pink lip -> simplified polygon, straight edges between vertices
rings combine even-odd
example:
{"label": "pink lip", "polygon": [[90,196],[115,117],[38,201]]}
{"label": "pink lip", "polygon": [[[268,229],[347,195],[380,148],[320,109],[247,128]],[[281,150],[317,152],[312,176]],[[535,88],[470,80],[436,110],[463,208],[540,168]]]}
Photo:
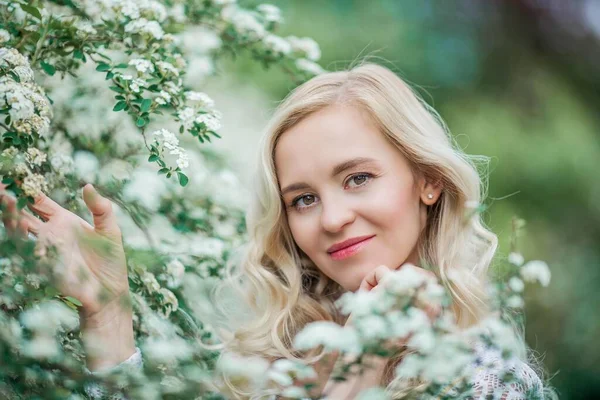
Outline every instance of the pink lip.
{"label": "pink lip", "polygon": [[327,251],[333,260],[341,260],[349,257],[355,254],[376,235],[371,236],[366,236],[350,239],[346,241],[342,242],[331,247]]}

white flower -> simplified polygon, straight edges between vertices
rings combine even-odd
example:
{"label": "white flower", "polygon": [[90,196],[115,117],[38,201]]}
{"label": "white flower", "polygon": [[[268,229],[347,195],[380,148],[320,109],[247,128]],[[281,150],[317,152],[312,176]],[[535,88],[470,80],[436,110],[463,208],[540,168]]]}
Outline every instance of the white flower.
{"label": "white flower", "polygon": [[296,59],[296,64],[297,68],[301,70],[309,73],[314,75],[318,75],[324,72],[324,70],[321,66],[316,63],[306,59]]}
{"label": "white flower", "polygon": [[137,201],[143,206],[152,211],[156,211],[160,204],[161,196],[166,190],[166,183],[164,179],[155,172],[145,168],[138,168],[133,171],[131,179],[125,186],[123,190],[123,197],[129,201]]}
{"label": "white flower", "polygon": [[239,8],[235,5],[231,5],[223,8],[221,15],[224,20],[232,23],[238,33],[247,35],[254,39],[259,39],[265,36],[267,32],[264,26],[257,19],[253,13]]}
{"label": "white flower", "polygon": [[321,51],[318,44],[311,38],[307,37],[299,38],[295,36],[290,36],[285,37],[292,47],[293,51],[297,51],[302,53],[309,61],[318,61],[321,56]]}
{"label": "white flower", "polygon": [[223,352],[217,362],[217,369],[230,380],[240,381],[244,381],[248,382],[252,385],[261,386],[265,380],[269,366],[269,362],[267,360],[257,357],[243,357],[240,355],[229,352]]}
{"label": "white flower", "polygon": [[407,344],[410,347],[416,349],[422,353],[428,354],[431,353],[435,346],[436,342],[434,334],[431,329],[420,329],[413,334],[410,338]]}
{"label": "white flower", "polygon": [[163,296],[163,300],[162,304],[166,307],[166,315],[167,317],[171,314],[169,313],[176,311],[178,308],[178,301],[175,295],[169,290],[165,288],[161,288],[158,292],[159,294]]}
{"label": "white flower", "polygon": [[136,78],[135,78],[131,81],[130,86],[130,87],[135,93],[139,93],[140,92],[140,88],[145,87],[146,87],[146,81],[142,79]]}
{"label": "white flower", "polygon": [[78,32],[77,33],[78,36],[83,37],[90,35],[94,35],[98,32],[96,30],[89,21],[83,20],[77,20],[74,25]]}
{"label": "white flower", "polygon": [[403,359],[396,368],[395,371],[396,377],[406,379],[418,378],[421,372],[426,366],[422,357],[417,354],[409,354],[403,358]]}
{"label": "white flower", "polygon": [[57,340],[53,336],[40,335],[36,335],[33,339],[25,342],[22,349],[23,352],[26,356],[38,359],[50,359],[56,357],[60,354],[60,351]]}
{"label": "white flower", "polygon": [[67,155],[63,154],[56,154],[51,157],[50,162],[55,172],[62,176],[73,173],[74,169],[74,162],[73,158]]}
{"label": "white flower", "polygon": [[187,129],[191,128],[194,121],[195,115],[195,111],[192,107],[187,107],[182,110],[180,110],[177,114],[178,119],[182,122],[183,126]]}
{"label": "white flower", "polygon": [[0,43],[4,43],[9,41],[10,40],[10,36],[9,32],[3,29],[0,29]]}
{"label": "white flower", "polygon": [[25,157],[27,161],[30,165],[40,166],[46,161],[47,157],[47,155],[43,152],[36,148],[31,147],[27,149],[27,151]]}
{"label": "white flower", "polygon": [[271,50],[276,53],[280,53],[286,55],[291,53],[292,48],[289,42],[283,38],[272,34],[268,34],[263,40],[264,45]]}
{"label": "white flower", "polygon": [[532,260],[527,263],[520,269],[520,273],[523,279],[527,282],[538,282],[545,287],[549,285],[551,278],[551,273],[548,266],[544,261],[536,260]]}
{"label": "white flower", "polygon": [[344,314],[349,314],[351,313],[356,317],[366,316],[375,313],[385,313],[394,304],[394,300],[392,296],[387,296],[383,291],[371,291],[359,290],[356,292],[347,292],[342,295],[336,303]]}
{"label": "white flower", "polygon": [[21,188],[27,196],[36,197],[41,193],[48,190],[47,181],[46,177],[42,175],[38,174],[30,174],[24,178]]}
{"label": "white flower", "polygon": [[427,329],[430,329],[431,323],[430,319],[424,311],[415,307],[410,307],[405,313],[398,310],[393,311],[387,314],[386,317],[388,324],[391,328],[390,337],[405,338],[415,332]]}
{"label": "white flower", "polygon": [[134,66],[138,73],[143,74],[147,73],[145,72],[150,72],[150,73],[154,72],[154,65],[150,61],[143,59],[133,59],[129,61],[128,65],[133,66]]}
{"label": "white flower", "polygon": [[364,340],[369,341],[380,339],[385,339],[389,337],[390,331],[385,319],[381,316],[377,315],[371,315],[355,319],[354,324]]}
{"label": "white flower", "polygon": [[180,286],[182,282],[183,277],[185,273],[185,266],[177,259],[173,259],[166,265],[167,283],[168,288],[176,288]]}
{"label": "white flower", "polygon": [[77,151],[74,155],[75,170],[79,177],[86,181],[95,181],[95,178],[100,166],[97,158],[93,153],[86,151]]}
{"label": "white flower", "polygon": [[214,112],[210,114],[206,113],[207,114],[200,114],[195,120],[196,123],[201,123],[205,124],[207,130],[214,131],[218,131],[221,127],[221,123],[219,117],[219,113]]}
{"label": "white flower", "polygon": [[180,148],[178,153],[178,158],[176,161],[177,166],[181,169],[187,169],[189,166],[189,158],[186,151],[185,150]]}
{"label": "white flower", "polygon": [[516,266],[520,266],[523,265],[524,261],[524,258],[520,253],[512,252],[508,255],[508,262]]}
{"label": "white flower", "polygon": [[185,92],[186,99],[193,102],[197,102],[201,107],[212,108],[214,105],[214,100],[207,95],[206,93],[193,91],[189,91]]}
{"label": "white flower", "polygon": [[146,288],[146,290],[150,293],[158,292],[161,288],[160,285],[156,279],[156,277],[151,272],[145,271],[140,275],[140,278],[142,282]]}
{"label": "white flower", "polygon": [[191,346],[183,338],[176,336],[169,338],[160,338],[150,337],[142,345],[143,354],[152,361],[158,363],[168,363],[179,360],[181,361],[188,360],[194,355]]}
{"label": "white flower", "polygon": [[167,92],[165,90],[161,90],[158,97],[154,98],[155,102],[161,105],[165,105],[171,101],[171,95]]}
{"label": "white flower", "polygon": [[515,292],[522,292],[524,289],[524,283],[520,278],[516,277],[511,277],[508,283],[509,288]]}
{"label": "white flower", "polygon": [[23,312],[20,316],[20,320],[25,327],[33,331],[47,335],[54,335],[58,329],[63,329],[71,331],[77,328],[79,324],[79,319],[77,313],[60,301],[54,300],[48,300]]}
{"label": "white flower", "polygon": [[179,76],[179,70],[172,65],[171,63],[163,61],[159,61],[155,63],[160,72],[164,75],[169,75],[171,74],[175,76]]}
{"label": "white flower", "polygon": [[294,347],[299,350],[307,350],[323,345],[326,351],[331,351],[340,350],[338,351],[354,354],[359,354],[362,350],[362,346],[357,331],[352,327],[342,327],[335,323],[328,321],[319,321],[310,323],[300,332],[294,337]]}
{"label": "white flower", "polygon": [[383,278],[381,284],[388,292],[398,296],[410,296],[419,288],[428,283],[435,283],[435,279],[419,271],[417,267],[411,264],[406,264],[398,270],[392,271]]}
{"label": "white flower", "polygon": [[158,21],[149,21],[143,17],[139,19],[135,19],[128,23],[124,28],[126,33],[131,33],[146,34],[156,39],[160,40],[164,36],[164,32]]}
{"label": "white flower", "polygon": [[280,9],[276,6],[269,4],[260,4],[256,9],[262,14],[266,21],[271,22],[281,22],[282,20],[281,13]]}
{"label": "white flower", "polygon": [[521,308],[524,306],[524,302],[522,297],[518,295],[513,295],[508,298],[506,303],[508,307],[513,308]]}

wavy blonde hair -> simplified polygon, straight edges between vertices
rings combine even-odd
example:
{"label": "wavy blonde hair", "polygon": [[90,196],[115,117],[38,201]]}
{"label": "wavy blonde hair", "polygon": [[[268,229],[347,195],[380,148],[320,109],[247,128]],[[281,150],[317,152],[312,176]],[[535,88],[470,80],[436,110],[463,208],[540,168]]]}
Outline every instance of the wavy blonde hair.
{"label": "wavy blonde hair", "polygon": [[439,115],[391,70],[371,62],[363,61],[346,71],[328,72],[315,77],[293,90],[275,110],[262,141],[255,185],[256,189],[247,218],[249,243],[236,277],[230,274],[230,282],[237,282],[252,316],[236,329],[225,345],[228,350],[247,355],[257,355],[271,360],[282,358],[308,360],[309,355],[295,351],[292,347],[293,337],[308,323],[321,320],[342,322],[343,318],[333,304],[343,291],[338,284],[323,274],[302,252],[295,243],[287,223],[285,209],[282,203],[274,161],[275,148],[282,134],[309,115],[332,105],[349,105],[365,111],[379,130],[409,162],[414,173],[423,175],[430,181],[442,183],[442,195],[433,207],[428,208],[427,223],[417,243],[421,260],[431,266],[442,283],[449,289],[453,302],[453,309],[459,325],[466,328],[477,322],[489,312],[486,291],[487,271],[497,247],[497,237],[483,225],[479,213],[465,219],[469,204],[479,204],[485,196],[486,186],[478,171],[477,165],[487,166],[488,158],[467,155],[456,145]]}

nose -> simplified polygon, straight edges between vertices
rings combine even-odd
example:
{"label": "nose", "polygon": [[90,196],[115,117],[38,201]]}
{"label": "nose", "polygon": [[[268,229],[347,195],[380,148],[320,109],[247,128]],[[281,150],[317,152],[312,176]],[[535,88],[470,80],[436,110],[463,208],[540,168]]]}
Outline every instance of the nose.
{"label": "nose", "polygon": [[354,210],[343,202],[341,201],[333,202],[331,201],[326,204],[322,200],[321,215],[321,224],[323,229],[328,232],[333,233],[339,232],[347,225],[352,223],[356,217]]}

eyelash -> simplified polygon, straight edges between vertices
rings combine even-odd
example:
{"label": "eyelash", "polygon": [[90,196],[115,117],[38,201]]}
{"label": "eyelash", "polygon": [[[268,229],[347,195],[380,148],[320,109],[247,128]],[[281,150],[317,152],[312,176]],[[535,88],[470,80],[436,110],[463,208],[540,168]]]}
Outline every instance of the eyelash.
{"label": "eyelash", "polygon": [[[365,182],[351,189],[355,189],[361,187],[362,187],[369,183],[371,179],[376,176],[370,173],[362,172],[360,173],[354,174],[348,177],[343,186],[346,187],[349,181],[355,178],[364,176],[368,178]],[[299,201],[307,196],[311,196],[316,197],[316,196],[308,194],[304,194],[293,199],[289,207],[294,208],[299,211],[302,211],[311,207],[312,207],[312,204],[307,206],[299,206],[297,205]]]}

